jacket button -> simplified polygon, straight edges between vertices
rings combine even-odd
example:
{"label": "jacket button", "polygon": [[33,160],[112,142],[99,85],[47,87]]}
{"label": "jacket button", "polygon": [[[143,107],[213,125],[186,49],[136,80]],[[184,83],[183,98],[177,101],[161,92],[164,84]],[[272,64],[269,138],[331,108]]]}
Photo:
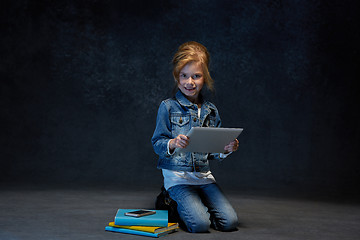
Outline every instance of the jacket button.
{"label": "jacket button", "polygon": [[180,117],[179,123],[182,124],[183,121]]}
{"label": "jacket button", "polygon": [[196,122],[197,120],[197,118],[193,118],[195,119],[192,121]]}

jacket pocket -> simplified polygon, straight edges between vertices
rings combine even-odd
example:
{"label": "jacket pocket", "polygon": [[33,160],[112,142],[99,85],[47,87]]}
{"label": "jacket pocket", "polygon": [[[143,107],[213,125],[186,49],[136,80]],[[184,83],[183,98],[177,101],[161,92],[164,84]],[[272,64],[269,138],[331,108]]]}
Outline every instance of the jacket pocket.
{"label": "jacket pocket", "polygon": [[172,116],[171,119],[171,123],[176,126],[178,127],[182,127],[187,124],[189,123],[190,119],[190,117],[188,116]]}
{"label": "jacket pocket", "polygon": [[173,114],[170,119],[171,121],[172,128],[172,132],[174,136],[175,137],[180,134],[185,134],[189,131],[190,127],[189,124],[190,120],[190,116],[188,115],[181,115]]}

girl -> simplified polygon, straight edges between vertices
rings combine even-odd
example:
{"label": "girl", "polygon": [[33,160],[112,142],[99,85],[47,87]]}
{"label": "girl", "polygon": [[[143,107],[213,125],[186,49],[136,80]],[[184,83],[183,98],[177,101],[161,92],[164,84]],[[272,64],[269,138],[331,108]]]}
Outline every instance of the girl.
{"label": "girl", "polygon": [[190,153],[176,152],[175,148],[187,148],[189,138],[185,134],[193,127],[220,127],[221,123],[218,111],[214,104],[204,100],[201,93],[204,83],[209,90],[213,91],[213,82],[208,69],[210,57],[206,47],[196,42],[186,42],[180,46],[173,59],[173,74],[175,81],[175,85],[178,89],[176,94],[173,98],[162,101],[159,107],[155,129],[152,140],[155,153],[159,155],[158,166],[162,171],[164,178],[164,186],[171,198],[177,202],[177,209],[180,217],[189,232],[207,232],[210,226],[217,230],[224,231],[235,230],[238,224],[238,219],[236,213],[231,205],[219,188],[210,170],[208,160],[216,159],[220,160],[238,149],[238,140],[236,139],[224,147],[225,153]]}

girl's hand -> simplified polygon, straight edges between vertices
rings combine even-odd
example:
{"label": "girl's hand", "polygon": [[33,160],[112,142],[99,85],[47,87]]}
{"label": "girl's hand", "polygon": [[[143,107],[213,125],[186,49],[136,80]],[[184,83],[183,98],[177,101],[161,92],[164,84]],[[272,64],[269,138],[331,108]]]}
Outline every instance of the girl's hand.
{"label": "girl's hand", "polygon": [[170,150],[171,151],[172,151],[176,148],[186,148],[189,143],[188,140],[190,139],[186,136],[181,134],[179,135],[175,138],[170,140],[169,146]]}
{"label": "girl's hand", "polygon": [[231,142],[227,145],[224,147],[225,153],[226,154],[232,152],[237,151],[239,146],[239,142],[236,138],[235,140]]}

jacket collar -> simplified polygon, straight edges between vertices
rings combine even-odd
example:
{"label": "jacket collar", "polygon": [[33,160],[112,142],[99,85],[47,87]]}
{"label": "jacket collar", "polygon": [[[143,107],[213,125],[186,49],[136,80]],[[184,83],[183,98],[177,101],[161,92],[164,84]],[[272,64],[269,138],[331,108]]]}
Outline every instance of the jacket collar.
{"label": "jacket collar", "polygon": [[[194,104],[185,97],[181,91],[182,90],[178,90],[175,96],[175,97],[179,103],[183,106],[189,107],[191,108],[195,108],[196,104]],[[209,109],[213,109],[212,104],[211,104],[207,101],[203,100],[202,105],[206,111],[207,112],[209,112]]]}
{"label": "jacket collar", "polygon": [[180,89],[179,91],[178,89],[178,91],[175,96],[175,97],[180,104],[187,107],[192,107],[194,104],[187,99],[183,94]]}

